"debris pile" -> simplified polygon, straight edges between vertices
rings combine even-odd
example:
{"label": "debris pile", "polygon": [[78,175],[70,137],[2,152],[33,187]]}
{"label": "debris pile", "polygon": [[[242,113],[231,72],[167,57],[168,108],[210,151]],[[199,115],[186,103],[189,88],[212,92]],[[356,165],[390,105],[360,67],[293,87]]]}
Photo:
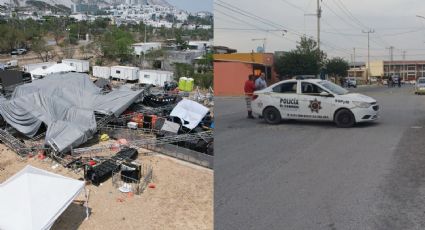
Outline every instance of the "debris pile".
{"label": "debris pile", "polygon": [[128,190],[136,194],[148,185],[151,172],[134,160],[138,153],[137,148],[144,148],[166,153],[170,147],[175,146],[174,152],[182,151],[182,154],[167,154],[173,156],[184,156],[179,158],[208,167],[212,167],[213,147],[213,138],[212,133],[214,125],[213,117],[209,108],[196,102],[166,90],[157,91],[134,85],[117,85],[104,79],[92,82],[87,74],[77,73],[62,73],[50,75],[34,82],[25,82],[15,87],[9,97],[0,97],[0,140],[22,157],[29,157],[40,153],[57,161],[64,166],[77,171],[83,170],[86,179],[97,185],[115,174],[114,181],[121,190]]}

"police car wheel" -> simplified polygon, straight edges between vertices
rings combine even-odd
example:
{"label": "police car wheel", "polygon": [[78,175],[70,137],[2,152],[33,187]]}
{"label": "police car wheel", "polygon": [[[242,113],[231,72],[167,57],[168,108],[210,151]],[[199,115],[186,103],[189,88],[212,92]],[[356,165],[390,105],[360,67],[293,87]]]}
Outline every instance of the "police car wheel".
{"label": "police car wheel", "polygon": [[346,109],[341,109],[343,110],[338,111],[335,116],[335,123],[336,123],[338,127],[344,128],[348,128],[353,126],[355,123],[355,118],[351,111],[350,111]]}
{"label": "police car wheel", "polygon": [[281,117],[280,113],[276,108],[272,107],[267,107],[263,112],[263,116],[266,122],[270,124],[277,124],[281,122]]}

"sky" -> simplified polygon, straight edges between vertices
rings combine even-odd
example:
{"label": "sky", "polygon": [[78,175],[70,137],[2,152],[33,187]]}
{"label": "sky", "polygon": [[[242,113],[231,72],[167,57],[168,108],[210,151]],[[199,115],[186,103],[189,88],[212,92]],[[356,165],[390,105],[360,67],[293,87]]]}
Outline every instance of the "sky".
{"label": "sky", "polygon": [[[322,17],[321,22],[321,49],[325,51],[329,57],[340,57],[352,62],[355,51],[355,61],[367,61],[368,34],[361,32],[371,30],[375,32],[370,34],[370,60],[390,60],[389,47],[393,46],[394,60],[403,60],[403,51],[407,60],[425,60],[425,18],[416,17],[419,15],[425,17],[425,0],[321,0]],[[317,40],[317,17],[305,14],[316,14],[317,0],[269,0],[265,1],[251,0],[214,0],[214,45],[222,45],[237,49],[240,52],[249,52],[257,50],[257,46],[262,46],[265,37],[265,44],[266,52],[283,51],[288,51],[295,48],[300,36],[304,34]]]}
{"label": "sky", "polygon": [[213,0],[167,0],[171,5],[175,6],[180,9],[195,13],[196,12],[203,11],[207,11],[212,12],[213,10]]}

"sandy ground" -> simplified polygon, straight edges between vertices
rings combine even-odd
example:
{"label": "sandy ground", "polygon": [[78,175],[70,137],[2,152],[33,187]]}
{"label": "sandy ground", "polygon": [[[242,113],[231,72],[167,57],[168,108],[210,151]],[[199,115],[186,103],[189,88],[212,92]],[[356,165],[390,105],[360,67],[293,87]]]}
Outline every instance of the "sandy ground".
{"label": "sandy ground", "polygon": [[[213,171],[158,154],[139,154],[138,160],[145,164],[150,164],[153,168],[155,188],[148,188],[140,195],[129,196],[122,193],[112,186],[111,178],[98,187],[91,185],[85,186],[89,192],[89,206],[91,210],[90,218],[85,221],[85,209],[79,201],[84,200],[84,194],[80,195],[58,219],[52,228],[53,230],[90,229],[121,229],[125,230],[136,229],[148,230],[165,229],[192,229],[201,230],[213,229]],[[29,164],[42,169],[77,179],[83,177],[82,172],[77,174],[62,167],[51,167],[56,164],[49,159],[42,160],[36,157],[23,160],[19,160],[16,154],[0,144],[0,184],[8,178]]]}

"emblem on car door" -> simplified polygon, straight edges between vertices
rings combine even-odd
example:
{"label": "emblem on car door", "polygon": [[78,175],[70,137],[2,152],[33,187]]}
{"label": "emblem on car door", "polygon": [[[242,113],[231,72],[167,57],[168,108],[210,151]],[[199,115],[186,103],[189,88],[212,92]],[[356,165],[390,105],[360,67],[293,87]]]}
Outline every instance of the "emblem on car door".
{"label": "emblem on car door", "polygon": [[317,98],[315,98],[315,99],[310,101],[310,103],[309,108],[310,108],[312,113],[314,112],[319,113],[319,110],[322,109],[321,104],[321,102],[317,100]]}

